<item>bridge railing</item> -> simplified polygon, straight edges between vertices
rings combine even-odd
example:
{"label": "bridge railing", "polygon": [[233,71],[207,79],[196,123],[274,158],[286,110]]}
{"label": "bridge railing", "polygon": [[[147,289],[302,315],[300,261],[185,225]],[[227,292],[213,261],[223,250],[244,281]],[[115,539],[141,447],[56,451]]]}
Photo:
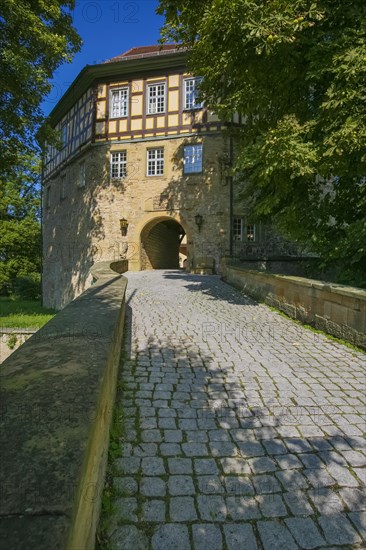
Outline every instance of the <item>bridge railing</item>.
{"label": "bridge railing", "polygon": [[289,316],[343,340],[348,341],[362,349],[366,349],[366,290],[302,277],[276,274],[242,267],[238,265],[233,265],[231,259],[223,259],[221,264],[223,277],[228,283],[232,284],[254,298],[282,311]]}
{"label": "bridge railing", "polygon": [[93,549],[100,509],[101,495],[103,490],[110,426],[115,395],[124,323],[126,279],[110,270],[108,262],[94,268],[95,284],[60,312],[10,356],[1,366],[1,441],[0,488],[1,492],[0,537],[6,550],[20,550],[34,548],[38,550],[61,549]]}

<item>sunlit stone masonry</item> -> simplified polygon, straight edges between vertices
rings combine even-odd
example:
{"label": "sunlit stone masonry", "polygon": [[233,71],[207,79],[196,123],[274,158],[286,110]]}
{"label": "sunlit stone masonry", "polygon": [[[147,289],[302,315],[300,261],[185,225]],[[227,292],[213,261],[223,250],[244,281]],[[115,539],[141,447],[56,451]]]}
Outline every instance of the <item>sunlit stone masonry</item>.
{"label": "sunlit stone masonry", "polygon": [[222,257],[235,250],[242,258],[262,257],[267,245],[266,256],[274,253],[278,244],[272,231],[253,223],[239,199],[230,169],[236,149],[227,133],[228,127],[234,128],[243,122],[240,116],[235,114],[230,121],[222,121],[201,102],[199,95],[200,76],[188,73],[186,65],[187,52],[175,45],[134,48],[104,63],[85,67],[68,89],[50,114],[50,123],[59,133],[62,149],[48,145],[43,172],[43,293],[45,306],[62,307],[91,284],[90,268],[95,262],[128,259],[129,270],[136,271],[158,268],[165,269],[183,267],[189,272],[218,273]]}

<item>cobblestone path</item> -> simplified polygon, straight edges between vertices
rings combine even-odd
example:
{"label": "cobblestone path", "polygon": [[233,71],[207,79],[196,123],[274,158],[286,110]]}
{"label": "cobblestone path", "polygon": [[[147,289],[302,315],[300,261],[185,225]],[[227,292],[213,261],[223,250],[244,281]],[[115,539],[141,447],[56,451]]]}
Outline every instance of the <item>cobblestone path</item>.
{"label": "cobblestone path", "polygon": [[246,297],[214,276],[192,276],[174,270],[127,274],[129,303],[126,333],[126,359],[121,369],[118,400],[123,416],[122,456],[112,463],[115,511],[109,524],[110,548],[132,550],[220,550],[344,548],[364,548],[366,536],[365,503],[366,446],[365,442],[366,364],[364,355],[304,328]]}

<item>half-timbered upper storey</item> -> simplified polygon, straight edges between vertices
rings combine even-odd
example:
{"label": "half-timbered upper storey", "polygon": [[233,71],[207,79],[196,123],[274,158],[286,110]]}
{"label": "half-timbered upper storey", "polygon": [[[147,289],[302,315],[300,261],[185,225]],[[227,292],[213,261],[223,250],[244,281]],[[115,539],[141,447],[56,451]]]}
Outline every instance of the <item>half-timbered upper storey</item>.
{"label": "half-timbered upper storey", "polygon": [[102,64],[85,67],[50,114],[51,125],[59,131],[62,148],[50,147],[47,152],[44,170],[45,179],[50,176],[66,162],[92,144],[127,142],[133,140],[152,140],[162,136],[187,135],[220,131],[223,127],[217,116],[210,112],[200,100],[199,93],[200,77],[189,74],[186,67],[186,51],[174,45],[135,48]]}

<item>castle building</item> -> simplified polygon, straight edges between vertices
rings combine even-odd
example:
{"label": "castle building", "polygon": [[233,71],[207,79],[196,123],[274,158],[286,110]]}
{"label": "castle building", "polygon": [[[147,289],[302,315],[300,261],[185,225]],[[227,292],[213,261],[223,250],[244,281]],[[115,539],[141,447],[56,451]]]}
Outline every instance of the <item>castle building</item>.
{"label": "castle building", "polygon": [[[91,282],[90,268],[97,262],[128,259],[128,270],[166,269],[183,267],[189,272],[219,272],[221,258],[230,253],[234,242],[255,243],[260,240],[260,231],[238,211],[228,167],[232,150],[226,124],[200,102],[199,93],[200,76],[189,74],[186,65],[187,52],[174,45],[135,48],[102,64],[87,66],[83,69],[50,114],[51,125],[59,132],[63,148],[48,147],[43,172],[43,299],[45,305],[60,308],[80,294]],[[237,114],[229,124],[241,123]]]}

